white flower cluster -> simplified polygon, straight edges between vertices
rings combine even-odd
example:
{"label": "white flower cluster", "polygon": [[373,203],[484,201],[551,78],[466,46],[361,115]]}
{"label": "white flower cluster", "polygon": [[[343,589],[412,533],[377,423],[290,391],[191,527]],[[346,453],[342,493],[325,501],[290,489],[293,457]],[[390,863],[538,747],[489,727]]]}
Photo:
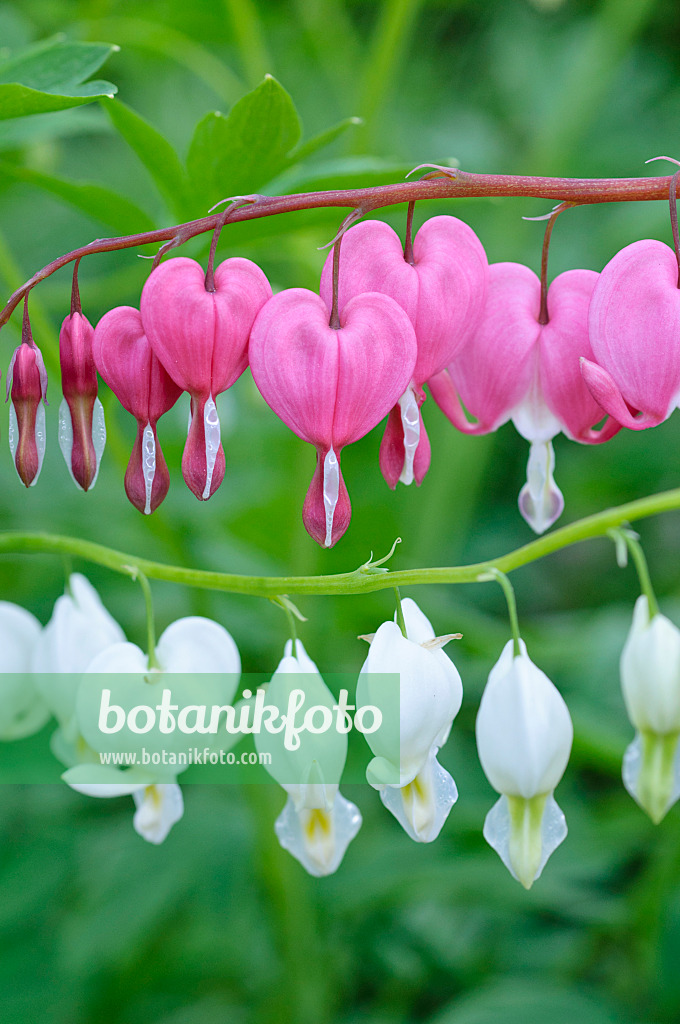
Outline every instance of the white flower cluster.
{"label": "white flower cluster", "polygon": [[[206,618],[190,617],[173,622],[158,639],[153,667],[141,649],[128,641],[85,577],[74,573],[45,628],[25,609],[0,601],[0,740],[16,740],[40,730],[53,715],[58,724],[51,741],[53,753],[67,766],[62,778],[75,790],[98,798],[132,794],[135,804],[134,827],[148,842],[161,843],[184,812],[176,767],[123,767],[102,763],[83,715],[83,681],[93,673],[129,674],[132,703],[147,702],[149,684],[161,690],[165,673],[212,674],[218,681],[214,696],[223,709],[234,701],[242,669],[236,644],[225,628]],[[454,780],[437,759],[463,701],[459,671],[442,648],[459,634],[436,637],[428,619],[410,598],[402,602],[404,633],[396,621],[383,622],[374,635],[357,684],[356,705],[397,709],[386,729],[364,733],[373,754],[365,777],[406,832],[416,842],[431,842],[438,836],[458,795]],[[477,746],[483,771],[500,798],[487,815],[483,834],[513,875],[528,889],[539,876],[550,855],[566,836],[566,822],[552,795],[567,766],[573,734],[569,712],[554,684],[529,660],[524,642],[509,641],[491,672],[482,697],[476,723]],[[638,733],[624,760],[624,784],[656,822],[680,796],[680,631],[662,615],[651,615],[646,596],[639,598],[621,661],[622,686],[628,714]],[[287,801],[274,826],[280,842],[314,876],[334,873],[362,823],[360,810],[338,792],[349,746],[346,732],[310,731],[300,752],[283,747],[283,737],[255,731],[255,746],[268,771],[287,793]],[[266,689],[267,705],[287,707],[301,680],[314,708],[330,716],[339,707],[300,640],[287,642],[283,657]],[[246,689],[241,709],[255,700]]]}

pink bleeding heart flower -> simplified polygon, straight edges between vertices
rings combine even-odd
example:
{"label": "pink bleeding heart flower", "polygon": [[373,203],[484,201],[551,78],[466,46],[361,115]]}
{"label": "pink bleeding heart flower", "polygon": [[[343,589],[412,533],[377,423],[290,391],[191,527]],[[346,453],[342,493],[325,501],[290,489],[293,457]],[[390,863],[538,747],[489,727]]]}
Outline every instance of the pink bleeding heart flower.
{"label": "pink bleeding heart flower", "polygon": [[[415,329],[418,353],[412,379],[389,417],[380,452],[380,466],[386,480],[393,490],[398,482],[420,484],[430,464],[430,447],[420,411],[425,395],[422,384],[446,367],[476,327],[482,312],[486,288],[487,258],[479,239],[469,226],[453,216],[437,216],[426,221],[417,232],[408,259],[405,255],[399,236],[384,222],[373,220],[356,225],[344,234],[342,245],[342,268],[339,279],[339,309],[354,296],[368,292],[380,292],[393,298],[407,313]],[[332,295],[332,252],[326,260],[321,279],[321,294],[330,306]]]}
{"label": "pink bleeding heart flower", "polygon": [[74,311],[64,319],[60,332],[59,343],[63,398],[59,411],[59,443],[71,476],[78,487],[86,491],[95,485],[106,438],[103,408],[97,396],[98,390],[97,373],[92,353],[94,329],[85,316],[79,311]]}
{"label": "pink bleeding heart flower", "polygon": [[21,344],[14,351],[8,370],[6,386],[6,402],[11,398],[9,425],[9,445],[18,475],[26,487],[36,485],[42,466],[46,443],[44,407],[47,403],[47,375],[41,351],[33,340],[28,313],[27,295],[25,299]]}
{"label": "pink bleeding heart flower", "polygon": [[[621,427],[611,419],[599,432],[592,429],[605,415],[584,385],[580,372],[579,358],[593,355],[588,336],[588,307],[598,276],[593,270],[568,270],[553,281],[548,292],[549,323],[539,323],[541,281],[528,267],[513,263],[500,263],[489,266],[489,285],[485,309],[477,332],[446,369],[428,382],[434,399],[457,428],[469,434],[487,434],[511,418],[520,434],[531,443],[526,482],[518,498],[521,514],[537,533],[542,533],[560,516],[565,502],[553,478],[554,460],[552,438],[561,431],[574,440],[584,443],[599,443],[612,437]],[[478,422],[470,424],[461,406],[459,397]]]}
{"label": "pink bleeding heart flower", "polygon": [[244,258],[230,258],[221,263],[214,272],[215,291],[206,290],[205,273],[198,262],[180,256],[158,266],[149,277],[142,292],[141,313],[145,331],[155,354],[177,385],[191,394],[191,419],[182,461],[182,470],[185,481],[197,498],[207,500],[221,484],[225,470],[225,458],[220,439],[220,424],[215,403],[216,396],[231,387],[248,365],[248,344],[251,327],[260,309],[271,296],[271,288],[264,274],[256,264]]}
{"label": "pink bleeding heart flower", "polygon": [[615,255],[603,270],[593,294],[589,318],[590,336],[594,362],[584,359],[582,363],[583,378],[596,401],[625,427],[635,430],[656,426],[667,418],[680,402],[680,291],[678,287],[678,264],[674,251],[658,240],[642,240],[629,245]]}
{"label": "pink bleeding heart flower", "polygon": [[137,509],[147,515],[154,511],[166,497],[169,487],[169,473],[157,436],[156,426],[159,418],[173,406],[182,393],[157,359],[145,334],[140,313],[136,308],[122,306],[109,311],[99,322],[94,332],[93,347],[93,359],[99,373],[124,406],[137,420],[137,435],[125,476],[125,488],[128,498]]}
{"label": "pink bleeding heart flower", "polygon": [[250,364],[255,382],[268,405],[299,437],[317,447],[317,465],[303,507],[303,521],[308,532],[322,546],[331,548],[344,533],[351,518],[351,504],[340,468],[341,448],[365,435],[389,412],[411,379],[417,353],[414,329],[402,308],[385,295],[371,293],[352,298],[341,311],[338,329],[329,326],[329,308],[319,295],[300,288],[280,292],[263,307],[254,324],[250,342]]}

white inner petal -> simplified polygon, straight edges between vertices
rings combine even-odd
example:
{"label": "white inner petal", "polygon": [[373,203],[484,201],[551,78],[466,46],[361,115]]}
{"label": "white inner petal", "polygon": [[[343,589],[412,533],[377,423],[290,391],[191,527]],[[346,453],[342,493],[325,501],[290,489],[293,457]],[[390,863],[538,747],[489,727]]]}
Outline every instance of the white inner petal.
{"label": "white inner petal", "polygon": [[555,460],[553,447],[551,441],[531,443],[527,469],[527,482],[521,490],[518,501],[521,514],[536,533],[541,534],[556,521],[564,507],[564,500],[561,492],[554,480],[553,475]]}
{"label": "white inner petal", "polygon": [[144,514],[148,516],[151,512],[151,503],[153,486],[156,469],[156,448],[154,434],[149,422],[143,432],[142,447],[142,458],[143,472],[145,484],[145,503]]}
{"label": "white inner petal", "polygon": [[[73,475],[72,465],[73,433],[71,412],[67,400],[63,397],[59,407],[58,426],[58,441],[71,478],[78,488],[83,489]],[[95,398],[93,410],[92,431],[92,440],[96,458],[95,474],[90,485],[90,490],[96,482],[106,441],[106,430],[103,406],[99,399]]]}
{"label": "white inner petal", "polygon": [[38,457],[38,470],[30,486],[35,486],[41,471],[46,447],[46,429],[44,404],[41,401],[37,409],[35,433],[35,439]]}
{"label": "white inner petal", "polygon": [[75,479],[72,468],[73,431],[72,426],[71,411],[65,398],[63,397],[59,407],[58,422],[58,442],[68,469],[70,476],[78,488],[82,490],[81,486]]}
{"label": "white inner petal", "polygon": [[8,440],[13,462],[15,462],[15,457],[18,440],[18,424],[16,414],[13,403],[10,403],[9,419]]}
{"label": "white inner petal", "polygon": [[399,481],[409,486],[414,480],[413,464],[420,437],[420,413],[413,388],[409,386],[398,402],[401,412],[401,418],[404,441],[404,462]]}
{"label": "white inner petal", "polygon": [[90,489],[95,485],[98,476],[101,460],[105,446],[106,440],[106,431],[104,410],[101,402],[97,396],[94,402],[92,428],[92,440],[96,458],[96,465],[95,474],[90,485]]}
{"label": "white inner petal", "polygon": [[339,481],[340,477],[338,460],[332,446],[325,456],[323,470],[323,497],[326,521],[326,529],[325,546],[330,547],[332,543],[333,520],[339,494]]}
{"label": "white inner petal", "polygon": [[206,501],[210,496],[212,479],[216,460],[220,444],[220,423],[215,403],[211,395],[204,405],[204,422],[206,465],[206,483],[202,497]]}

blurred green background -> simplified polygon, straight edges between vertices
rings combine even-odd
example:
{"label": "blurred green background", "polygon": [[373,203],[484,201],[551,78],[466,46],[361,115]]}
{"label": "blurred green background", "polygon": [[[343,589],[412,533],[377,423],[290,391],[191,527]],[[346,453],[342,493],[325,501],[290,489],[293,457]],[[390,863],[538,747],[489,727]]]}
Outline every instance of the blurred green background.
{"label": "blurred green background", "polygon": [[[145,844],[131,829],[131,800],[92,801],[61,786],[3,787],[0,804],[0,1021],[55,1024],[252,1024],[266,1021],[465,1024],[676,1022],[680,1017],[680,821],[677,808],[655,829],[622,790],[619,761],[632,736],[619,695],[618,660],[637,594],[634,571],[616,569],[612,543],[595,540],[513,574],[528,651],[566,695],[577,733],[570,765],[557,794],[571,832],[529,894],[512,879],[480,835],[485,813],[496,798],[475,759],[473,718],[486,677],[509,634],[501,593],[489,585],[412,590],[438,632],[462,631],[454,652],[465,686],[464,706],[443,756],[462,794],[437,843],[420,847],[410,841],[368,787],[346,788],[364,814],[364,825],[335,877],[313,880],[278,846],[271,826],[285,799],[277,787],[186,787],[186,815],[159,849]],[[118,86],[117,100],[0,123],[0,282],[5,295],[54,257],[90,240],[203,215],[215,200],[242,190],[276,192],[389,183],[420,162],[456,160],[469,171],[586,176],[644,176],[647,157],[677,154],[680,20],[674,0],[355,0],[191,0],[32,0],[0,4],[0,56],[55,35],[119,45],[98,73]],[[266,408],[247,373],[219,403],[228,468],[225,482],[209,504],[198,504],[180,479],[187,408],[176,409],[161,422],[160,436],[172,477],[170,496],[148,521],[127,502],[121,485],[135,424],[115,402],[105,399],[109,441],[96,488],[85,496],[73,487],[56,444],[58,327],[69,310],[70,276],[65,270],[32,294],[33,329],[51,370],[48,451],[38,487],[25,492],[6,452],[0,461],[0,528],[42,530],[83,536],[135,554],[189,566],[257,574],[302,574],[351,570],[403,537],[391,566],[447,565],[496,556],[532,539],[515,506],[529,451],[510,424],[485,439],[459,437],[429,399],[423,410],[434,453],[423,485],[390,493],[378,471],[379,429],[343,453],[343,469],[353,505],[352,527],[333,551],[321,551],[302,529],[301,511],[314,457]],[[621,435],[598,449],[556,439],[557,478],[566,498],[563,522],[678,483],[678,417],[649,432]],[[271,72],[292,96],[308,139],[353,116],[364,119],[302,161],[272,151],[220,162],[218,118]],[[341,213],[323,212],[268,219],[222,231],[219,255],[246,255],[262,265],[274,287],[315,286]],[[667,207],[652,203],[580,208],[561,218],[553,235],[550,276],[576,265],[599,270],[620,247],[644,236],[670,241]],[[268,602],[153,584],[159,630],[185,613],[212,615],[234,634],[247,671],[271,671],[286,639],[285,616]],[[358,636],[394,613],[389,592],[358,598],[300,598],[303,642],[322,670],[357,672],[366,652]],[[548,212],[539,200],[476,200],[418,205],[416,221],[441,212],[458,214],[477,231],[491,261],[516,260],[538,269],[543,226],[520,219]],[[93,323],[113,305],[137,303],[149,265],[130,250],[89,259],[80,268],[84,311]],[[46,622],[64,583],[64,567],[57,557],[1,558],[0,598],[21,603]],[[680,530],[674,513],[639,525],[663,611],[680,617]],[[145,643],[143,598],[134,583],[81,564],[132,641]],[[21,329],[17,315],[3,332],[4,370]],[[178,158],[145,125],[119,114],[122,101],[169,140]],[[207,239],[197,239],[183,251],[205,260]],[[384,216],[401,231],[406,211],[397,207]],[[51,726],[25,744],[47,745]]]}

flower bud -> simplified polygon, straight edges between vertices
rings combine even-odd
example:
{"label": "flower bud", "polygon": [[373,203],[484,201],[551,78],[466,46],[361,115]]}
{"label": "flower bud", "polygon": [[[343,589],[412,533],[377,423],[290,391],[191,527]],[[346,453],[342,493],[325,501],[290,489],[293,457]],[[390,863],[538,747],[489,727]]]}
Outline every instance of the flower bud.
{"label": "flower bud", "polygon": [[658,613],[651,617],[647,596],[641,595],[636,602],[632,625],[621,656],[620,669],[622,689],[628,716],[636,731],[636,737],[626,751],[623,764],[623,780],[627,790],[657,824],[680,796],[680,630],[666,617]]}
{"label": "flower bud", "polygon": [[501,797],[488,814],[484,826],[484,836],[514,876],[528,889],[539,876],[549,856],[567,835],[566,822],[552,795],[566,768],[573,738],[573,728],[566,704],[552,682],[528,657],[524,643],[520,640],[520,655],[513,654],[513,641],[509,641],[491,672],[482,697],[476,723],[477,746],[481,763],[488,780]]}
{"label": "flower bud", "polygon": [[7,378],[7,399],[11,398],[9,429],[9,444],[17,473],[26,487],[35,485],[41,469],[45,450],[45,417],[44,408],[46,404],[47,376],[41,352],[32,340],[22,341],[12,356]]}
{"label": "flower bud", "polygon": [[71,476],[78,487],[86,491],[95,485],[106,438],[103,407],[97,396],[98,387],[97,374],[92,351],[94,330],[86,317],[76,310],[63,320],[59,338],[63,398],[59,411],[59,443]]}

